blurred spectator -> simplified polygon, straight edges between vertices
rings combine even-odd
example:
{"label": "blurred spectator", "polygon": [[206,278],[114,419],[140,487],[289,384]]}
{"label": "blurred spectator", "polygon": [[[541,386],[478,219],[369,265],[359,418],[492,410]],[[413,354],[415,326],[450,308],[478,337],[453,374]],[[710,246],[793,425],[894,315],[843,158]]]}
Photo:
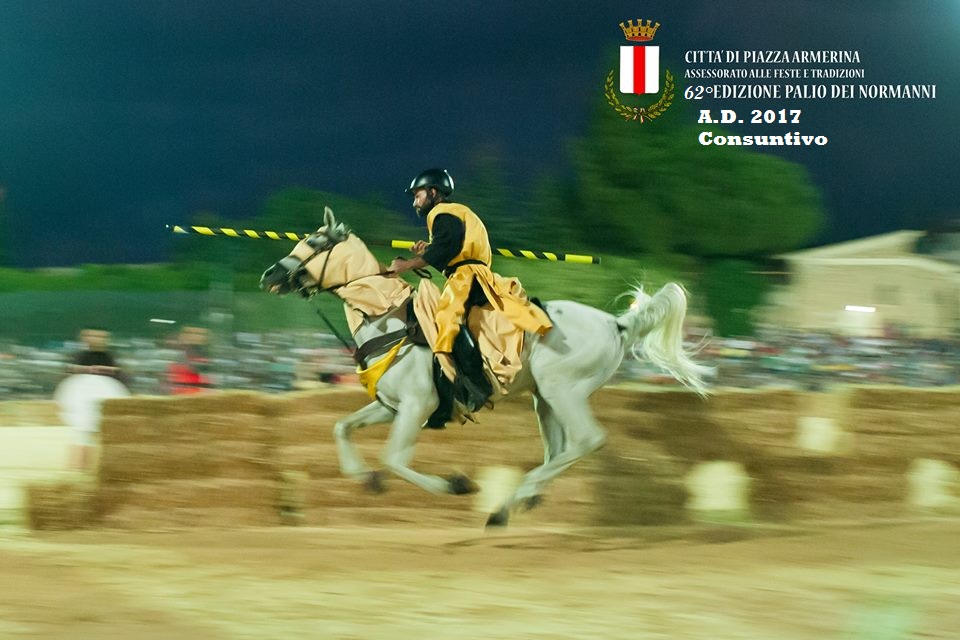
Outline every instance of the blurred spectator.
{"label": "blurred spectator", "polygon": [[91,472],[94,467],[100,419],[100,405],[104,399],[129,396],[126,379],[109,349],[111,333],[101,328],[89,328],[81,331],[79,337],[82,347],[74,356],[68,370],[71,374],[58,385],[54,395],[60,405],[62,418],[72,429],[72,440],[68,455],[68,468],[77,471]]}
{"label": "blurred spectator", "polygon": [[[838,337],[829,334],[765,327],[751,338],[715,337],[702,344],[696,360],[717,367],[716,386],[755,388],[775,386],[799,389],[826,388],[836,384],[891,384],[921,387],[952,385],[960,383],[960,344],[956,338],[924,339],[901,334],[879,338]],[[174,341],[165,346],[145,337],[113,338],[111,349],[135,393],[162,394],[172,393],[171,368],[183,375],[176,381],[192,391],[210,387],[278,392],[356,382],[356,364],[334,336],[319,332],[237,333],[210,350],[203,330],[192,329],[176,334]],[[41,347],[10,343],[0,344],[0,394],[6,398],[49,397],[75,354],[76,343],[45,344]],[[676,386],[676,380],[646,362],[626,357],[613,382]],[[687,346],[695,349],[703,336],[692,332]]]}
{"label": "blurred spectator", "polygon": [[109,345],[111,336],[109,332],[101,328],[89,328],[81,330],[79,337],[82,348],[75,354],[71,366],[67,369],[72,373],[88,373],[98,375],[118,376],[119,368],[109,349]]}
{"label": "blurred spectator", "polygon": [[180,361],[171,363],[168,368],[168,381],[171,394],[176,395],[194,394],[213,387],[210,377],[207,375],[210,361],[208,353],[209,332],[203,328],[187,326],[183,328],[178,338],[178,343],[182,352],[182,357]]}

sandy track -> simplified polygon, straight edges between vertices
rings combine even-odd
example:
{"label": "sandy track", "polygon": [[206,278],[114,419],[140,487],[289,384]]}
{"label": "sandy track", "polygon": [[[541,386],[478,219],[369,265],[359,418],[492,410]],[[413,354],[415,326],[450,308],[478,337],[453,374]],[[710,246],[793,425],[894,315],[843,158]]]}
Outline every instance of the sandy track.
{"label": "sandy track", "polygon": [[476,529],[433,529],[401,528],[218,530],[155,532],[86,531],[51,534],[3,533],[0,537],[0,638],[300,638],[779,638],[955,638],[960,627],[960,521],[931,521],[914,523],[755,533],[732,542],[726,531],[650,529],[634,532],[515,527],[491,536]]}

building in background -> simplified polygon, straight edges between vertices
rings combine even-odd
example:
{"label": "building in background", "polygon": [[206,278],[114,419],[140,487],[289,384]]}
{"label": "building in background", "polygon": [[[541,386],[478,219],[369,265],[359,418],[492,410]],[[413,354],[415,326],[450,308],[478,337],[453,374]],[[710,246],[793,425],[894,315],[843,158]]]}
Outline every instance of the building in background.
{"label": "building in background", "polygon": [[786,281],[775,290],[761,314],[762,321],[784,327],[862,336],[879,336],[892,328],[920,337],[945,337],[960,334],[960,254],[951,248],[960,245],[960,230],[933,233],[906,230],[775,256],[785,264]]}

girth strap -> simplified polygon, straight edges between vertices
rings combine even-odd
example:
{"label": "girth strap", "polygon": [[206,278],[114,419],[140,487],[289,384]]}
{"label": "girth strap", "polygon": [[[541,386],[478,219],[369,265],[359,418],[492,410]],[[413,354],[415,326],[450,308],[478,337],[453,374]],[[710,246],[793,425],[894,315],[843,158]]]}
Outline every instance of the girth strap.
{"label": "girth strap", "polygon": [[405,338],[409,338],[412,343],[425,346],[426,342],[412,307],[412,298],[405,305],[406,316],[405,327],[373,338],[365,342],[357,348],[353,355],[355,362],[363,369],[368,368],[366,360],[371,356],[380,354],[389,349]]}
{"label": "girth strap", "polygon": [[376,355],[388,349],[407,336],[409,332],[408,328],[399,329],[371,339],[359,346],[353,356],[357,364],[362,368],[367,369],[366,359],[372,355]]}

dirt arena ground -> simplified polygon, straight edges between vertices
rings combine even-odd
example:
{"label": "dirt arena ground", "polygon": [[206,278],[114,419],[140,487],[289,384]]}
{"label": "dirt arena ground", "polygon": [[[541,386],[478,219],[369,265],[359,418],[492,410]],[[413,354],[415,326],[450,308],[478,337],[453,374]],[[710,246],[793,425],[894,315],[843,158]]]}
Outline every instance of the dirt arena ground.
{"label": "dirt arena ground", "polygon": [[0,638],[190,639],[295,638],[367,639],[406,638],[558,639],[562,638],[852,639],[958,638],[960,623],[960,521],[949,520],[784,529],[712,528],[614,530],[537,528],[530,513],[520,525],[489,535],[478,528],[292,528],[147,532],[85,531],[40,534],[11,529],[0,532]]}

